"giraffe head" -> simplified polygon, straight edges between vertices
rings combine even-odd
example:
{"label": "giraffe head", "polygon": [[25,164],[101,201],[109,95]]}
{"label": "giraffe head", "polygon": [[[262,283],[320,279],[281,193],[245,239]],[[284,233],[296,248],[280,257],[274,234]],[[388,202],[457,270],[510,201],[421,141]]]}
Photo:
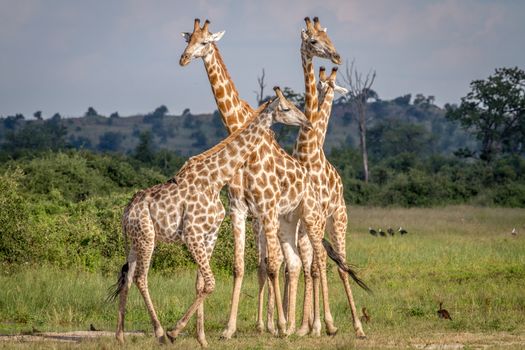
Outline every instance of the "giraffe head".
{"label": "giraffe head", "polygon": [[269,103],[264,112],[271,114],[274,121],[289,125],[293,125],[303,127],[309,130],[312,128],[312,124],[300,110],[291,102],[286,99],[283,94],[280,88],[276,86],[274,90],[276,94],[276,98]]}
{"label": "giraffe head", "polygon": [[332,88],[336,92],[342,95],[346,95],[349,91],[345,88],[337,85],[336,81],[336,77],[338,68],[334,66],[330,75],[326,76],[325,70],[326,71],[325,67],[321,66],[319,70],[319,77],[318,88],[320,96],[324,96],[329,88]]}
{"label": "giraffe head", "polygon": [[182,67],[189,64],[192,59],[203,57],[212,52],[213,48],[212,43],[221,39],[225,32],[225,31],[214,33],[209,33],[208,28],[210,21],[206,20],[202,28],[200,26],[200,20],[195,18],[193,33],[185,32],[181,33],[187,43],[187,45],[181,57],[179,62]]}
{"label": "giraffe head", "polygon": [[321,27],[318,17],[314,17],[313,24],[309,17],[305,17],[306,29],[302,29],[301,36],[302,40],[301,51],[309,57],[313,57],[315,56],[331,60],[335,64],[341,64],[342,62],[341,58],[334,46],[331,40],[326,33],[327,29]]}

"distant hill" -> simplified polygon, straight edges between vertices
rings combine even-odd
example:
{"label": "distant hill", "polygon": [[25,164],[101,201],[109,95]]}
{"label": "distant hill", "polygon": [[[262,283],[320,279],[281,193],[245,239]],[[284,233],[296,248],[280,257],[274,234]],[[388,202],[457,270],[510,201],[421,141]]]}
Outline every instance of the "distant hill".
{"label": "distant hill", "polygon": [[[208,114],[193,115],[188,109],[181,116],[169,115],[161,107],[154,112],[144,115],[121,117],[114,115],[107,117],[96,115],[65,119],[55,116],[54,121],[65,128],[65,139],[72,147],[129,154],[137,147],[141,132],[152,131],[155,148],[173,150],[184,157],[196,154],[214,145],[227,135],[218,111]],[[434,153],[450,154],[457,148],[474,145],[475,141],[455,124],[445,119],[445,110],[431,103],[420,95],[412,103],[410,94],[391,100],[379,100],[368,103],[369,132],[382,124],[393,125],[397,123],[423,126],[432,138]],[[325,150],[329,153],[333,147],[358,147],[359,138],[356,116],[350,104],[341,99],[334,102],[332,114],[326,139]],[[26,120],[20,115],[0,119],[0,143],[4,143],[10,132],[18,130],[29,124],[35,126],[46,123],[41,120]],[[278,141],[286,147],[291,147],[296,136],[296,129],[277,126],[275,130]]]}

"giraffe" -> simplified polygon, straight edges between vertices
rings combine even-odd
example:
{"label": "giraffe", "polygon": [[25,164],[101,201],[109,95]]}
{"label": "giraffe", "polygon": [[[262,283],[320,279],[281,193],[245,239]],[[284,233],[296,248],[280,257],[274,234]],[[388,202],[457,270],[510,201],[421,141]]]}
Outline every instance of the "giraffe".
{"label": "giraffe", "polygon": [[[155,336],[162,342],[166,342],[166,336],[173,341],[186,325],[192,315],[197,311],[197,335],[199,343],[203,346],[207,346],[204,331],[204,316],[203,301],[214,290],[215,282],[209,263],[217,237],[219,227],[225,216],[225,210],[219,198],[220,189],[231,180],[246,161],[262,145],[262,141],[273,121],[309,128],[309,122],[301,112],[287,107],[287,103],[279,97],[263,105],[245,125],[234,132],[216,146],[188,160],[177,174],[169,181],[138,192],[134,196],[125,209],[122,220],[123,231],[126,239],[131,241],[127,261],[122,268],[115,291],[109,298],[120,297],[116,337],[120,342],[124,342],[123,333],[126,301],[129,288],[134,280],[145,302],[153,325]],[[165,333],[158,319],[150,297],[147,282],[147,276],[154,247],[156,242],[178,242],[186,245],[198,267],[195,300],[177,323],[174,329]]]}
{"label": "giraffe", "polygon": [[[299,160],[309,171],[313,185],[320,201],[319,205],[322,211],[321,217],[325,220],[322,224],[326,229],[331,240],[335,247],[334,251],[344,261],[346,257],[346,243],[347,215],[343,192],[343,187],[341,179],[334,166],[327,160],[323,150],[323,145],[326,133],[334,95],[336,73],[337,69],[332,70],[331,74],[327,79],[324,68],[320,72],[320,77],[322,93],[322,102],[320,106],[313,64],[313,56],[321,56],[317,51],[317,47],[312,45],[317,43],[321,40],[326,42],[326,29],[321,27],[320,20],[316,16],[312,22],[309,17],[305,17],[306,29],[302,31],[301,57],[305,82],[305,114],[314,126],[310,129],[301,128],[294,147],[293,156]],[[354,328],[357,337],[362,338],[365,334],[358,316],[347,274],[343,266],[339,265],[338,272],[344,286],[346,294],[351,310]],[[323,288],[324,318],[328,333],[335,333],[338,329],[334,326],[329,304],[328,289]],[[308,320],[303,319],[303,323],[298,331],[299,335],[307,334],[309,327]],[[311,294],[305,294],[304,315],[308,315]],[[340,56],[333,54],[325,58],[331,58],[332,63],[341,64]],[[313,285],[314,302],[320,296],[316,281]],[[349,273],[354,280],[364,289],[369,290],[367,286],[354,275]],[[307,251],[308,242],[302,239],[299,243],[302,251]],[[320,325],[314,323],[312,332],[317,335]],[[315,314],[320,311],[314,307],[314,319],[319,319]],[[305,286],[306,290],[311,286]]]}
{"label": "giraffe", "polygon": [[[267,147],[259,147],[260,153],[252,155],[245,166],[229,184],[229,192],[235,247],[234,284],[229,321],[223,333],[223,338],[230,338],[236,332],[236,320],[241,286],[244,273],[244,259],[245,221],[248,211],[254,216],[259,239],[259,302],[257,324],[260,330],[264,329],[262,318],[262,291],[266,274],[272,282],[269,286],[269,301],[274,296],[280,300],[276,300],[279,331],[285,330],[284,322],[288,323],[286,334],[294,333],[295,329],[295,297],[291,297],[286,312],[288,320],[284,317],[277,283],[279,267],[281,263],[279,243],[281,244],[291,280],[290,295],[295,295],[297,289],[296,285],[301,265],[295,241],[297,216],[290,220],[290,214],[298,204],[297,195],[303,193],[304,188],[299,181],[303,177],[304,168],[281,148],[269,132],[265,140]],[[223,60],[215,43],[223,36],[224,32],[210,33],[208,27],[210,22],[207,20],[201,29],[199,20],[195,19],[193,32],[181,33],[187,44],[179,62],[183,66],[189,64],[193,59],[202,58],[222,119],[229,132],[233,131],[245,122],[253,112],[252,108],[241,99],[230,77]],[[272,314],[269,306],[268,329],[273,332]],[[266,260],[263,255],[267,251],[268,255]],[[263,216],[264,220],[256,220]],[[280,227],[279,234],[275,231]]]}

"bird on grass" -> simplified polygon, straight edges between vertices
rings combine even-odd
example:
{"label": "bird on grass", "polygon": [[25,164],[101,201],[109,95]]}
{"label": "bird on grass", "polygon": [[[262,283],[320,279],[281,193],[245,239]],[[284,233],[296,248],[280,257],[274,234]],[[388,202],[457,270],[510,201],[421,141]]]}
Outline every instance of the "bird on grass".
{"label": "bird on grass", "polygon": [[394,236],[395,232],[394,231],[390,226],[387,230],[388,233],[392,236]]}
{"label": "bird on grass", "polygon": [[437,315],[438,313],[439,318],[452,320],[452,319],[449,312],[445,309],[442,308],[442,302],[440,302],[439,305],[439,310],[437,310]]}
{"label": "bird on grass", "polygon": [[406,234],[409,232],[400,226],[398,230],[398,232],[402,235]]}
{"label": "bird on grass", "polygon": [[377,231],[375,230],[371,227],[369,227],[369,233],[374,236],[377,236]]}
{"label": "bird on grass", "polygon": [[364,306],[362,309],[362,314],[363,314],[360,318],[361,322],[364,323],[369,323],[371,321],[371,317],[370,316],[367,312],[366,306],[365,308]]}
{"label": "bird on grass", "polygon": [[378,232],[382,237],[386,237],[388,235],[383,231],[381,230],[383,229],[379,228]]}
{"label": "bird on grass", "polygon": [[99,331],[98,328],[97,330],[93,324],[90,324],[90,329],[88,330],[93,331]]}
{"label": "bird on grass", "polygon": [[516,229],[517,228],[513,228],[511,232],[511,233],[513,236],[517,236],[518,232]]}

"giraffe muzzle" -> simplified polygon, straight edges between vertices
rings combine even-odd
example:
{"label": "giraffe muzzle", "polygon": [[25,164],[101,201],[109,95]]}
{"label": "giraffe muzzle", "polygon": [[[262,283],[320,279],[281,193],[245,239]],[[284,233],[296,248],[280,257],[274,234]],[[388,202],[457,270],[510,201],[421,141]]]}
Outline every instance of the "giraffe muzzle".
{"label": "giraffe muzzle", "polygon": [[185,54],[183,54],[180,59],[179,62],[180,66],[186,66],[191,61],[191,57],[189,55]]}
{"label": "giraffe muzzle", "polygon": [[335,64],[340,65],[342,62],[341,57],[338,53],[334,53],[331,58],[331,61]]}

